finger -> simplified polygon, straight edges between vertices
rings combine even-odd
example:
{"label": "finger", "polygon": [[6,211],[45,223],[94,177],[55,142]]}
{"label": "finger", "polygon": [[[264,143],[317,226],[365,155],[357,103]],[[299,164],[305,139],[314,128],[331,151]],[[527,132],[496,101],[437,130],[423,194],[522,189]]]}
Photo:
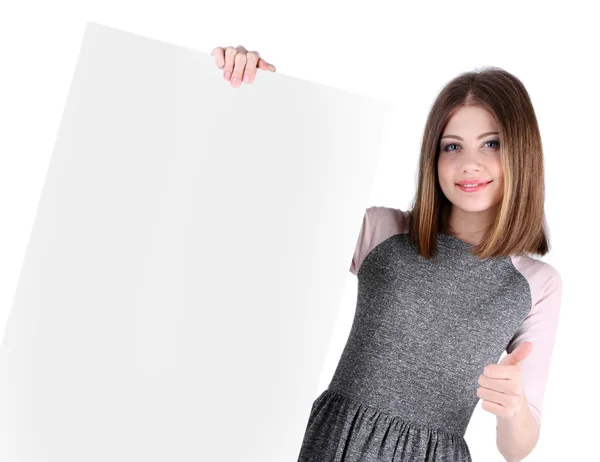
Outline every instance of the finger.
{"label": "finger", "polygon": [[482,408],[488,412],[500,417],[508,417],[508,416],[504,407],[504,406],[489,401],[483,400],[482,401]]}
{"label": "finger", "polygon": [[532,342],[526,341],[521,344],[512,352],[511,356],[513,363],[517,363],[526,359],[531,352],[533,348]]}
{"label": "finger", "polygon": [[237,55],[238,51],[236,48],[230,46],[226,48],[224,53],[225,55],[225,61],[223,69],[224,69],[224,77],[226,80],[230,80],[234,67],[235,56]]}
{"label": "finger", "polygon": [[497,379],[510,379],[515,377],[519,373],[521,368],[519,364],[513,364],[509,365],[505,364],[490,364],[484,367],[483,374],[487,377]]}
{"label": "finger", "polygon": [[260,57],[259,53],[257,51],[253,51],[246,54],[246,64],[243,79],[245,83],[251,83],[254,81],[257,70],[257,64]]}
{"label": "finger", "polygon": [[232,74],[231,78],[231,82],[232,86],[236,87],[241,84],[244,71],[246,64],[247,56],[245,52],[238,52],[234,58],[234,65]]}
{"label": "finger", "polygon": [[274,65],[267,63],[264,59],[260,58],[259,57],[258,63],[258,67],[263,70],[266,70],[274,72],[276,71],[276,67]]}
{"label": "finger", "polygon": [[[238,53],[242,53],[246,55],[246,63],[247,61],[248,57],[247,56],[248,51],[244,46],[240,45],[237,46]],[[246,71],[242,70],[242,76],[239,77],[240,80],[244,78],[245,76],[245,72]],[[234,75],[235,73],[235,63],[234,65]],[[245,68],[247,68],[247,64],[245,66]]]}
{"label": "finger", "polygon": [[499,392],[485,388],[481,387],[477,389],[477,396],[482,399],[486,401],[492,402],[502,406],[508,406],[512,404],[514,399],[512,396]]}
{"label": "finger", "polygon": [[503,379],[495,379],[480,375],[478,381],[478,383],[481,387],[492,390],[502,393],[511,394],[515,394],[515,391],[518,390],[518,384],[511,380]]}
{"label": "finger", "polygon": [[218,68],[221,69],[224,67],[225,62],[225,58],[224,49],[221,47],[216,47],[211,53],[211,55],[215,57],[215,61]]}

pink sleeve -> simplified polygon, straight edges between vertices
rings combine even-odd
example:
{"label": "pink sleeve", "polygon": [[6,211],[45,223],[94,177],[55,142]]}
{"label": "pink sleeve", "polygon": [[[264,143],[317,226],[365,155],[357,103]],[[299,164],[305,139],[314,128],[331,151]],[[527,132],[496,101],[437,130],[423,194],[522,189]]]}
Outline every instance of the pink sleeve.
{"label": "pink sleeve", "polygon": [[364,214],[362,223],[356,245],[350,268],[350,272],[356,275],[361,262],[364,258],[368,248],[372,237],[372,230],[374,226],[373,221],[374,217],[371,216],[371,208],[367,208]]}
{"label": "pink sleeve", "polygon": [[350,268],[350,272],[357,275],[361,265],[366,256],[379,244],[393,235],[408,232],[410,211],[380,206],[373,206],[366,209],[364,215]]}
{"label": "pink sleeve", "polygon": [[540,426],[543,401],[557,329],[562,295],[562,283],[559,273],[549,264],[529,257],[513,256],[512,258],[516,268],[522,273],[529,283],[531,292],[532,304],[532,309],[507,346],[506,350],[509,354],[524,341],[532,342],[532,349],[529,355],[520,363],[523,379],[523,385],[530,410]]}

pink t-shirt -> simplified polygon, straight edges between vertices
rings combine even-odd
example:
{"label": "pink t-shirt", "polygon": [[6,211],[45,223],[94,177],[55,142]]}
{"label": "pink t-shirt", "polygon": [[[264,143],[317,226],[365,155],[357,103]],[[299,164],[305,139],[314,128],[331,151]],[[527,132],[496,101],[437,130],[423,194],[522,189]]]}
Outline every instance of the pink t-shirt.
{"label": "pink t-shirt", "polygon": [[[529,291],[530,310],[506,346],[506,352],[510,353],[520,344],[525,341],[532,342],[533,348],[529,355],[520,363],[524,389],[530,410],[540,426],[545,387],[548,377],[559,317],[562,289],[560,274],[549,264],[527,256],[510,256],[508,261],[512,262],[512,270],[517,272],[526,280]],[[350,268],[351,273],[359,276],[362,263],[372,251],[393,236],[400,234],[407,234],[410,217],[410,211],[376,206],[366,209]],[[445,236],[451,243],[468,248],[468,244],[453,236],[449,237]],[[502,270],[504,278],[507,270],[505,265]],[[418,284],[419,280],[417,276],[414,283]]]}

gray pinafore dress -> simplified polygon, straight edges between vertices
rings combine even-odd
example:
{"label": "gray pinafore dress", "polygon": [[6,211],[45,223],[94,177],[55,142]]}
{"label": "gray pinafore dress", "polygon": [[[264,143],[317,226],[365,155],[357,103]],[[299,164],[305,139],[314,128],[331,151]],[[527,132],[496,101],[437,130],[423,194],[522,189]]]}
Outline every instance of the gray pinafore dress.
{"label": "gray pinafore dress", "polygon": [[302,444],[298,462],[403,462],[411,461],[446,462],[471,462],[471,457],[464,435],[471,416],[480,398],[476,394],[479,376],[486,365],[498,362],[508,343],[531,309],[531,295],[528,283],[507,257],[479,259],[470,253],[472,245],[448,234],[438,234],[438,251],[431,262],[418,254],[406,233],[397,233],[378,244],[367,254],[358,271],[358,291],[355,315],[348,339],[331,382],[313,403]]}

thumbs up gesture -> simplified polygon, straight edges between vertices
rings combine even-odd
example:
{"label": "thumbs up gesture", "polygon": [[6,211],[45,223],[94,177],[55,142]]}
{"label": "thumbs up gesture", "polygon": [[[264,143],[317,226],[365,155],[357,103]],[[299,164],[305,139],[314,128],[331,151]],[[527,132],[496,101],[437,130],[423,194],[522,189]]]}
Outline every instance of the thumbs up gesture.
{"label": "thumbs up gesture", "polygon": [[480,386],[477,390],[477,396],[483,400],[482,407],[485,410],[501,418],[509,419],[515,415],[520,413],[527,403],[523,387],[521,369],[519,362],[525,359],[530,353],[533,347],[532,343],[527,341],[522,343],[511,353],[507,355],[497,364],[490,364],[485,366],[483,375],[479,376],[478,382]]}

